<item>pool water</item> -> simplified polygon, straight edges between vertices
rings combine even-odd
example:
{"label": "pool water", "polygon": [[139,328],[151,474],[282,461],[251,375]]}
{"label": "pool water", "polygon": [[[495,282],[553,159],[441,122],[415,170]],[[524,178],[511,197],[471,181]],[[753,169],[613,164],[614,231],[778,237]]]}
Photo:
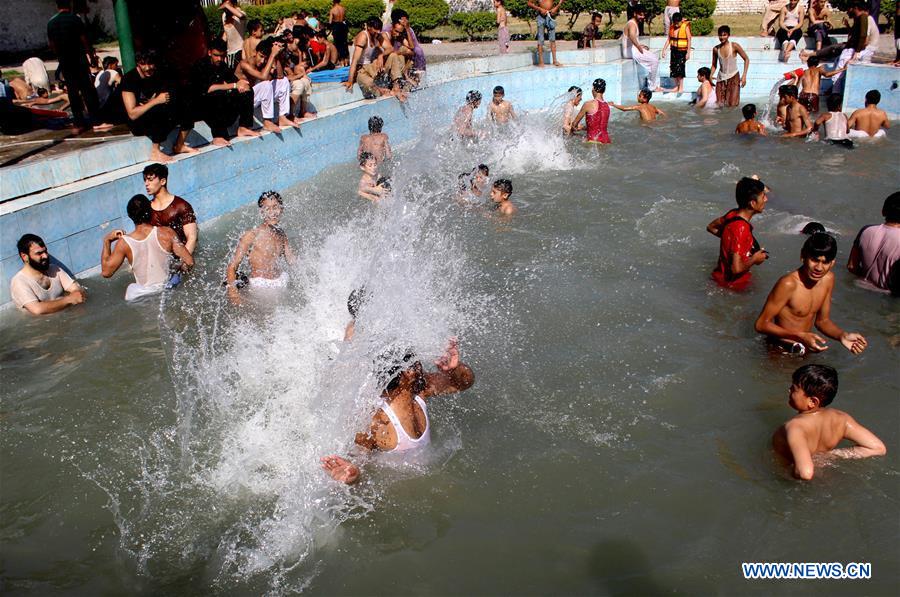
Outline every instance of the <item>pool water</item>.
{"label": "pool water", "polygon": [[[89,303],[40,320],[7,309],[0,322],[3,391],[0,440],[1,586],[9,593],[344,594],[799,593],[893,594],[900,580],[898,532],[900,417],[900,310],[896,299],[858,286],[843,267],[858,228],[881,221],[881,203],[900,186],[896,137],[849,150],[800,140],[735,138],[738,111],[697,114],[685,105],[661,105],[670,118],[644,127],[633,113],[615,113],[609,126],[614,145],[601,147],[557,136],[558,105],[465,147],[437,130],[398,150],[391,173],[395,196],[376,206],[355,197],[359,171],[351,160],[285,192],[284,228],[301,255],[286,293],[252,297],[240,311],[228,306],[221,285],[225,265],[240,232],[258,222],[252,205],[203,226],[196,270],[179,288],[160,299],[125,305],[122,297],[131,275],[85,279]],[[439,356],[448,336],[459,336],[463,358],[477,373],[472,390],[431,402],[432,447],[414,459],[362,458],[364,480],[350,488],[336,485],[318,469],[318,456],[347,452],[378,403],[372,362],[388,347],[413,347],[426,363]],[[832,318],[842,327],[866,335],[868,351],[855,357],[832,340],[830,351],[803,359],[769,353],[752,325],[776,278],[798,266],[803,224],[820,220],[839,240]],[[786,401],[791,372],[803,363],[831,363],[841,374],[835,407],[847,410],[888,445],[886,458],[827,463],[810,484],[793,481],[770,453],[770,434],[793,414]],[[771,255],[745,294],[725,292],[709,282],[719,242],[704,230],[707,223],[734,206],[734,182],[755,172],[773,189],[766,211],[754,220],[756,235]],[[739,564],[746,562],[872,562],[869,581],[744,581]],[[454,198],[457,174],[487,162],[493,178],[511,178],[519,213],[508,222]],[[342,343],[348,292],[363,285],[368,293],[352,343]]]}

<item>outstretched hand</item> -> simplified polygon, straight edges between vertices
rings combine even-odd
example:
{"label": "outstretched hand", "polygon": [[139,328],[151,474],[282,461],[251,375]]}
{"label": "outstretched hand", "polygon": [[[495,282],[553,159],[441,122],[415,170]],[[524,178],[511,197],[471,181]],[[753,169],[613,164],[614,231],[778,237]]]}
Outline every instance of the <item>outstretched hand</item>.
{"label": "outstretched hand", "polygon": [[459,364],[458,338],[452,337],[449,341],[448,346],[444,355],[433,362],[441,371],[446,372],[454,370]]}
{"label": "outstretched hand", "polygon": [[867,341],[860,333],[844,333],[840,340],[843,346],[849,350],[852,354],[859,354],[863,352],[867,346]]}
{"label": "outstretched hand", "polygon": [[351,484],[358,480],[360,473],[359,468],[355,465],[342,457],[334,455],[324,457],[320,460],[323,470],[331,476],[336,481],[347,484]]}

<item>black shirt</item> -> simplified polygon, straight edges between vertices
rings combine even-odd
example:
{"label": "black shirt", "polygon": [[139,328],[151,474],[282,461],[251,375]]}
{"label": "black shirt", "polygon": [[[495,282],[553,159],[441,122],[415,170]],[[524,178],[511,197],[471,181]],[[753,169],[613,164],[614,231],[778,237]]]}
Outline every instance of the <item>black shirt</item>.
{"label": "black shirt", "polygon": [[48,21],[47,28],[48,39],[55,47],[57,55],[61,62],[71,62],[80,58],[86,61],[85,55],[86,51],[82,42],[82,37],[85,33],[85,28],[81,19],[71,12],[59,12]]}
{"label": "black shirt", "polygon": [[208,89],[212,84],[237,83],[237,78],[233,69],[228,67],[224,61],[218,65],[213,65],[209,57],[205,57],[192,66],[190,76],[190,82],[194,89],[197,95],[204,95],[208,93]]}
{"label": "black shirt", "polygon": [[166,91],[166,87],[159,75],[157,71],[152,77],[142,77],[136,68],[124,74],[120,86],[122,92],[130,92],[134,94],[138,105],[145,104],[156,94]]}

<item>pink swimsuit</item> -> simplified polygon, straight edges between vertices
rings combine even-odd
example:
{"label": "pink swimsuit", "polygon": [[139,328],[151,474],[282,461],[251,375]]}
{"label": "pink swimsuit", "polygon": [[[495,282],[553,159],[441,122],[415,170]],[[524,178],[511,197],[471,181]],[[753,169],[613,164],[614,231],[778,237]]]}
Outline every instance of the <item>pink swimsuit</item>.
{"label": "pink swimsuit", "polygon": [[586,114],[587,140],[606,144],[612,143],[607,130],[607,126],[610,115],[610,109],[608,103],[598,101],[598,108],[595,112]]}

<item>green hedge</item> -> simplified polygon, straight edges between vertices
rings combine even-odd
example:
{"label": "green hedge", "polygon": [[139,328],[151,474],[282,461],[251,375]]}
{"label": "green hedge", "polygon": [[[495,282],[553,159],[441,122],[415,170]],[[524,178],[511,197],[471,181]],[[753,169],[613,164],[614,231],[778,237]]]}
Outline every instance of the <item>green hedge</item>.
{"label": "green hedge", "polygon": [[477,33],[482,33],[493,29],[496,25],[496,15],[494,12],[480,11],[478,12],[461,12],[453,14],[450,18],[450,24],[462,30],[468,37],[468,41],[473,41]]}
{"label": "green hedge", "polygon": [[714,30],[714,23],[711,17],[716,7],[716,0],[683,0],[680,7],[682,15],[691,21],[691,30],[693,35],[698,36],[708,35]]}
{"label": "green hedge", "polygon": [[[295,12],[303,10],[315,15],[323,22],[327,21],[327,16],[332,4],[331,0],[293,0],[258,6],[252,5],[242,6],[242,10],[248,15],[248,19],[259,19],[263,24],[265,31],[271,31],[276,27],[281,18],[290,16]],[[385,6],[381,0],[343,0],[342,3],[346,11],[345,19],[351,29],[361,29],[365,20],[371,17],[380,18]],[[208,21],[210,36],[215,38],[222,35],[221,11],[215,6],[204,8]],[[424,0],[414,0],[420,3]]]}
{"label": "green hedge", "polygon": [[445,22],[448,16],[450,9],[448,3],[444,0],[398,0],[394,5],[394,9],[401,9],[406,11],[409,15],[410,24],[416,33],[432,29]]}

